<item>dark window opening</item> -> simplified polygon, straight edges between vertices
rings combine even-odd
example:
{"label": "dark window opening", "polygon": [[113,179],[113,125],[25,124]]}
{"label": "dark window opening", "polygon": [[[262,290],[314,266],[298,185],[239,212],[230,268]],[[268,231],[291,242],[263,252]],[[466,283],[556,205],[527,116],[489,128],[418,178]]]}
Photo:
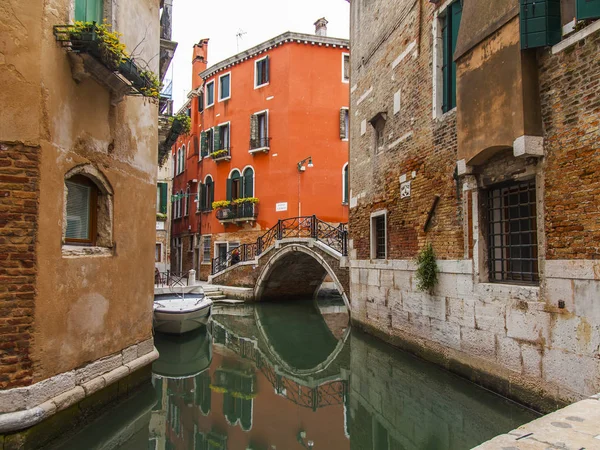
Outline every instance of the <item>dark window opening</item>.
{"label": "dark window opening", "polygon": [[489,281],[494,282],[501,282],[505,281],[534,284],[539,282],[537,236],[536,193],[535,180],[516,182],[490,189],[487,196],[488,230],[488,247]]}
{"label": "dark window opening", "polygon": [[380,215],[373,218],[373,232],[374,230],[373,243],[374,248],[373,255],[374,259],[386,259],[386,219],[385,215]]}
{"label": "dark window opening", "polygon": [[256,87],[264,85],[269,83],[269,56],[261,60],[256,62],[256,78],[255,85]]}

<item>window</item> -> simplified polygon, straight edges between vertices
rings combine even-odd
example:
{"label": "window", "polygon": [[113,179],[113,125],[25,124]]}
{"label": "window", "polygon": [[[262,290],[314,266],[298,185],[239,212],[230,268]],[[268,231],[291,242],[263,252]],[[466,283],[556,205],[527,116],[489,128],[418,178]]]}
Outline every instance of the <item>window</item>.
{"label": "window", "polygon": [[376,154],[384,150],[385,142],[385,126],[387,117],[387,113],[379,113],[371,119],[370,122],[373,127],[374,131],[374,147]]}
{"label": "window", "polygon": [[210,262],[211,258],[211,237],[212,236],[208,235],[203,237],[203,261],[206,262]]}
{"label": "window", "polygon": [[342,172],[342,176],[343,194],[342,203],[347,204],[348,204],[349,198],[349,180],[348,163],[346,163],[343,168]]}
{"label": "window", "polygon": [[229,123],[227,123],[214,128],[214,134],[214,139],[213,139],[215,151],[224,150],[230,150],[230,127]]}
{"label": "window", "polygon": [[167,203],[168,187],[167,183],[157,183],[157,212],[163,214],[167,214]]}
{"label": "window", "polygon": [[214,105],[214,80],[206,84],[206,107],[209,107]]}
{"label": "window", "polygon": [[180,158],[180,173],[182,173],[185,171],[186,151],[186,147],[184,144],[181,149]]}
{"label": "window", "polygon": [[194,235],[189,235],[189,252],[193,252],[194,248]]}
{"label": "window", "polygon": [[184,202],[184,216],[188,216],[189,212],[190,191],[190,190],[189,186],[186,190]]}
{"label": "window", "polygon": [[219,101],[223,101],[229,99],[231,96],[231,73],[227,73],[219,77]]}
{"label": "window", "polygon": [[371,214],[371,225],[370,229],[371,235],[371,259],[387,259],[387,211],[379,211]]}
{"label": "window", "polygon": [[533,284],[539,282],[538,265],[537,233],[536,192],[535,180],[520,182],[513,182],[489,189],[487,194],[488,248],[489,282],[512,282]]}
{"label": "window", "polygon": [[342,82],[347,83],[349,83],[350,77],[350,55],[347,53],[343,53],[342,56]]}
{"label": "window", "polygon": [[102,0],[75,0],[75,21],[91,22],[95,22],[101,24],[103,20],[103,4]]}
{"label": "window", "polygon": [[70,243],[95,245],[96,237],[96,212],[98,192],[97,188],[91,180],[81,175],[76,175],[65,182],[67,189],[66,222],[65,242]]}
{"label": "window", "polygon": [[259,59],[255,61],[255,88],[259,88],[268,84],[269,84],[269,64],[270,66],[269,56],[265,56],[264,58]]}
{"label": "window", "polygon": [[348,140],[349,136],[349,109],[345,107],[340,109],[340,139],[344,140]]}
{"label": "window", "polygon": [[456,64],[453,60],[462,13],[461,1],[456,1],[447,7],[446,13],[441,19],[443,53],[442,72],[443,95],[442,102],[442,112],[447,112],[456,107]]}
{"label": "window", "polygon": [[201,132],[200,140],[201,152],[201,157],[205,157],[211,154],[214,150],[214,145],[213,128],[205,131]]}
{"label": "window", "polygon": [[162,258],[161,259],[162,253],[162,244],[160,243],[156,243],[155,248],[155,262],[161,262]]}
{"label": "window", "polygon": [[242,184],[240,172],[238,170],[234,170],[231,174],[229,179],[227,181],[227,200],[232,201],[242,196]]}
{"label": "window", "polygon": [[244,170],[243,175],[243,184],[241,188],[241,197],[245,198],[249,198],[254,196],[254,171],[250,166]]}
{"label": "window", "polygon": [[204,108],[204,94],[201,92],[200,92],[197,98],[198,106],[198,112],[203,112]]}
{"label": "window", "polygon": [[202,211],[212,211],[212,204],[214,200],[214,185],[212,177],[208,175],[205,180],[205,183],[201,185],[200,202],[199,204]]}
{"label": "window", "polygon": [[250,148],[252,150],[268,148],[269,147],[268,126],[268,111],[262,111],[251,116],[251,120],[250,129],[251,133]]}

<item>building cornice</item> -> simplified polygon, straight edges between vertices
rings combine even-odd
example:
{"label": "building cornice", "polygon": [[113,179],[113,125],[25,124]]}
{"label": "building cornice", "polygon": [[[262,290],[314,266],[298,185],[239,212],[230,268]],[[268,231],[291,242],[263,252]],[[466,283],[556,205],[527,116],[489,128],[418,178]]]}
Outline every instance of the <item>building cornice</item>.
{"label": "building cornice", "polygon": [[314,45],[337,48],[337,47],[349,49],[349,40],[345,39],[290,32],[286,32],[247,50],[239,53],[208,68],[198,75],[205,80],[211,77],[217,73],[252,58],[273,48],[288,43],[296,43],[308,45]]}

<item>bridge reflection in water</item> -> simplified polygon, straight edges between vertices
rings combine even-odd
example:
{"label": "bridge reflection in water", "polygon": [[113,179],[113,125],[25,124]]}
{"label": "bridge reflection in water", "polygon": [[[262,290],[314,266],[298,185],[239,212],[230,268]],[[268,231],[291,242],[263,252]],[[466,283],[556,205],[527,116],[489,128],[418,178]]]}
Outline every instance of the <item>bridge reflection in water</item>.
{"label": "bridge reflection in water", "polygon": [[[120,449],[201,450],[292,449],[307,448],[335,450],[467,449],[535,418],[535,414],[433,366],[394,349],[356,331],[350,332],[347,315],[336,305],[313,307],[312,301],[287,302],[281,304],[271,303],[216,309],[209,329],[177,338],[156,335],[156,345],[162,355],[154,366],[152,397],[146,391],[129,400],[130,406],[115,410],[121,417],[120,428],[113,423],[101,425],[93,424],[61,448],[76,448],[84,441],[86,449],[115,448]],[[121,419],[127,410],[131,412],[131,421]],[[139,403],[137,413],[130,405]],[[150,415],[148,403],[155,406]]]}

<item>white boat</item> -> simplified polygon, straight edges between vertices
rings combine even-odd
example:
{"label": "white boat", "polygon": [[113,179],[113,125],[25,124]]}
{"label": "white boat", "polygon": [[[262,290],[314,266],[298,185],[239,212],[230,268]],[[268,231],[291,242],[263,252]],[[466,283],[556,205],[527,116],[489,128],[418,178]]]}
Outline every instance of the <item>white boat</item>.
{"label": "white boat", "polygon": [[154,305],[154,329],[158,332],[172,334],[182,334],[200,327],[207,324],[210,317],[213,301],[201,294],[196,294],[178,295],[170,294],[155,296]]}

